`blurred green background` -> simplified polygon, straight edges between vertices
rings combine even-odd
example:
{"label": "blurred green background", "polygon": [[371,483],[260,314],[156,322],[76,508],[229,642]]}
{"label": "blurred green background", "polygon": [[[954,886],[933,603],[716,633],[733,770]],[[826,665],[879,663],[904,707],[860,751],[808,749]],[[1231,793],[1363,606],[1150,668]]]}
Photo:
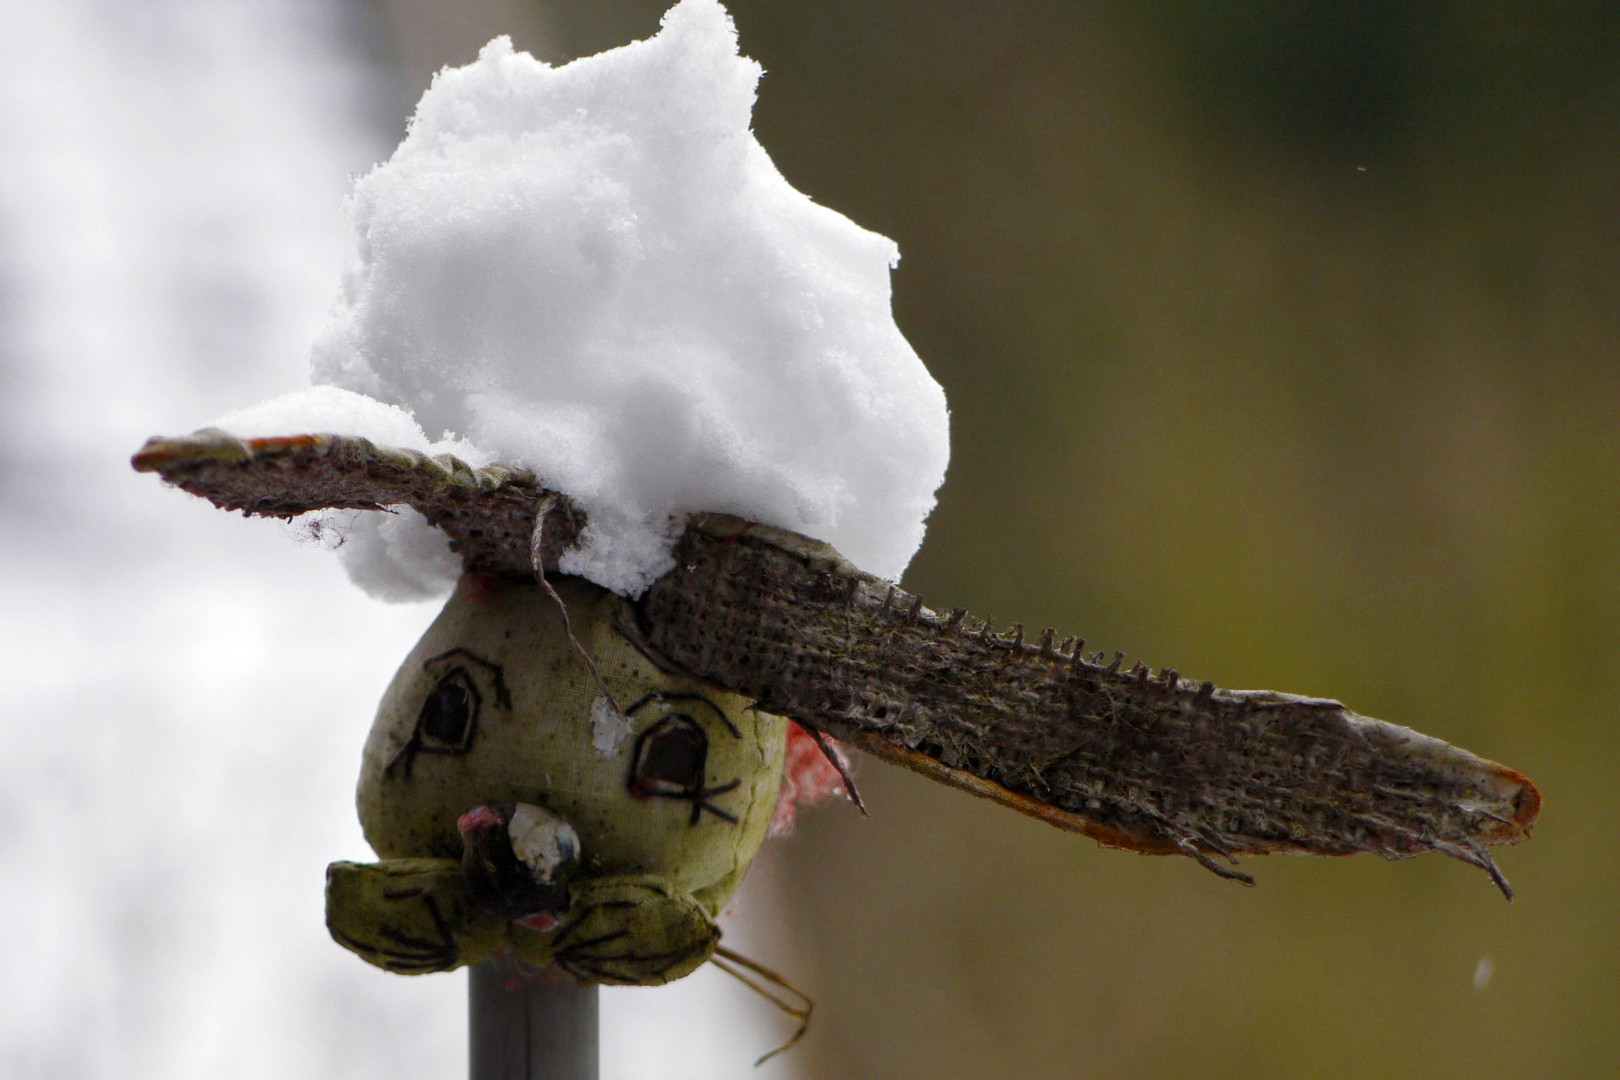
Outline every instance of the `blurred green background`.
{"label": "blurred green background", "polygon": [[[775,857],[797,939],[794,971],[821,1003],[799,1067],[812,1078],[1602,1076],[1620,1059],[1620,946],[1612,929],[1620,874],[1601,845],[1613,836],[1620,606],[1620,309],[1620,7],[1607,3],[965,2],[732,1],[743,50],[767,68],[755,130],[793,185],[901,244],[895,314],[952,403],[954,462],[908,585],[937,603],[1062,632],[1221,684],[1328,695],[1521,768],[1541,784],[1547,807],[1535,843],[1499,855],[1520,899],[1509,907],[1478,872],[1445,860],[1262,860],[1251,892],[1188,863],[1112,852],[872,762],[861,773],[871,821],[837,808],[810,816]],[[534,51],[556,61],[651,34],[664,3],[547,0]],[[462,63],[405,29],[400,54]]]}

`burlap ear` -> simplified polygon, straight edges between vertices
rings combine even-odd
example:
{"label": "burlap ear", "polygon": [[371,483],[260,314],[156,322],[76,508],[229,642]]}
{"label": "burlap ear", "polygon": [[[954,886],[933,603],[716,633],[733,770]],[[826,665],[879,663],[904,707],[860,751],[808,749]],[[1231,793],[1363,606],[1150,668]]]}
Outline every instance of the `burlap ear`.
{"label": "burlap ear", "polygon": [[749,699],[659,669],[614,628],[620,598],[580,579],[559,580],[555,586],[568,608],[573,635],[598,666],[601,685],[569,638],[555,603],[534,582],[468,574],[397,674],[384,697],[366,747],[357,797],[366,838],[383,859],[461,857],[457,817],[478,806],[523,801],[548,807],[572,822],[583,844],[581,878],[648,873],[693,896],[710,915],[716,914],[734,890],[765,837],[781,784],[785,721],[752,708]]}
{"label": "burlap ear", "polygon": [[[1052,629],[1027,642],[1020,623],[1004,634],[861,572],[819,541],[717,514],[694,514],[676,546],[674,568],[633,604],[638,647],[705,682],[665,677],[611,629],[619,601],[579,581],[565,586],[582,638],[602,662],[626,715],[591,725],[591,741],[622,729],[639,738],[679,710],[704,734],[705,769],[682,806],[681,786],[655,775],[634,790],[665,813],[657,819],[623,805],[632,785],[622,740],[599,761],[579,749],[599,694],[532,584],[464,585],[399,677],[371,739],[361,793],[362,817],[378,851],[454,856],[454,814],[490,799],[537,802],[568,813],[584,837],[595,834],[599,872],[677,867],[710,912],[724,902],[758,845],[776,790],[781,724],[716,686],[760,700],[810,730],[1114,847],[1191,857],[1223,877],[1253,880],[1214,859],[1282,851],[1330,855],[1366,852],[1399,859],[1433,850],[1481,867],[1511,896],[1487,849],[1529,839],[1542,797],[1525,775],[1412,730],[1356,714],[1335,700],[1229,689],[1086,652],[1084,640],[1058,641]],[[524,470],[462,463],[331,434],[240,440],[217,430],[149,441],[132,463],[224,507],[278,518],[325,507],[412,506],[445,533],[469,570],[525,578],[539,568],[551,573],[588,525],[583,510]],[[695,753],[672,720],[655,758],[667,766]],[[707,700],[735,740],[722,739],[694,699]],[[455,719],[476,696],[479,724],[458,726]],[[493,678],[514,672],[507,705]]]}

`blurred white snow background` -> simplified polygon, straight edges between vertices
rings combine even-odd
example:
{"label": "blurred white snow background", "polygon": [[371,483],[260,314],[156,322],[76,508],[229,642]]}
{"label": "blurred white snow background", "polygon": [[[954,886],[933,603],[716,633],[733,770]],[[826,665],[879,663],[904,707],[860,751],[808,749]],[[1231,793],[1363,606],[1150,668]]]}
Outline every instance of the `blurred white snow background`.
{"label": "blurred white snow background", "polygon": [[[149,434],[186,432],[220,413],[305,384],[308,347],[330,306],[350,242],[339,206],[353,176],[390,152],[407,105],[371,8],[342,0],[17,0],[0,6],[0,592],[0,740],[0,1075],[22,1078],[456,1077],[465,1073],[464,975],[399,978],[370,968],[329,941],[322,922],[323,866],[335,858],[369,859],[351,806],[355,769],[377,695],[434,612],[434,605],[384,605],[362,595],[328,554],[292,543],[284,526],[224,514],[129,470],[128,457]],[[780,1077],[794,1074],[791,1054],[756,1072],[750,1063],[785,1031],[767,1008],[710,968],[668,990],[604,992],[604,1077]],[[750,889],[751,919],[727,941],[777,960],[785,948],[764,880]]]}

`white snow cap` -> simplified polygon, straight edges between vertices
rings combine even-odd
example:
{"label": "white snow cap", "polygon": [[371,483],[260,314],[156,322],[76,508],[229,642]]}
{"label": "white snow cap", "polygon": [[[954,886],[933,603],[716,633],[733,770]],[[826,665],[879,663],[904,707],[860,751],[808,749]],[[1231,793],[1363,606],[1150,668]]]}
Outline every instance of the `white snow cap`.
{"label": "white snow cap", "polygon": [[897,580],[918,547],[949,457],[944,394],[893,323],[889,277],[897,246],[791,188],[748,128],[761,67],[738,54],[735,29],[718,0],[682,0],[665,15],[658,36],[553,69],[497,37],[470,66],[439,72],[393,157],[358,181],[350,206],[360,246],[333,315],[313,348],[313,378],[407,410],[425,431],[468,441],[485,457],[524,466],[586,508],[591,526],[561,567],[626,595],[636,595],[671,566],[670,541],[687,511],[724,511],[826,540],[871,573]]}

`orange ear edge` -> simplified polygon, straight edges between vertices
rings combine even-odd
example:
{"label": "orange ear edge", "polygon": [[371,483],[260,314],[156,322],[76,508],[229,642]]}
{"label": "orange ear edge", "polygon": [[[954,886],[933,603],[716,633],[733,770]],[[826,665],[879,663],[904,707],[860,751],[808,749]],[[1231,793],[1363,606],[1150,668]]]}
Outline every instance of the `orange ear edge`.
{"label": "orange ear edge", "polygon": [[947,765],[924,753],[888,741],[870,732],[856,731],[839,739],[882,760],[910,769],[934,780],[989,800],[1061,829],[1086,835],[1106,847],[1128,850],[1144,854],[1182,854],[1175,844],[1158,838],[1138,837],[1086,819],[1069,811],[1044,803],[963,770]]}

